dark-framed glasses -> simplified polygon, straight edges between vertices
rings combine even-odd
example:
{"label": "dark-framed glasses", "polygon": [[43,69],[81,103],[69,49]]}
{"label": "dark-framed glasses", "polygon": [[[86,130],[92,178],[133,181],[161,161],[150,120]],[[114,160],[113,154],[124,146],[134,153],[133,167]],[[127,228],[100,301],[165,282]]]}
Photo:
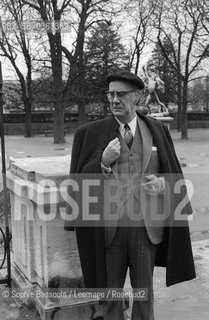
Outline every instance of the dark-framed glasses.
{"label": "dark-framed glasses", "polygon": [[127,94],[132,92],[136,92],[136,90],[131,90],[127,91],[106,91],[107,97],[109,101],[111,101],[117,96],[118,99],[123,99]]}

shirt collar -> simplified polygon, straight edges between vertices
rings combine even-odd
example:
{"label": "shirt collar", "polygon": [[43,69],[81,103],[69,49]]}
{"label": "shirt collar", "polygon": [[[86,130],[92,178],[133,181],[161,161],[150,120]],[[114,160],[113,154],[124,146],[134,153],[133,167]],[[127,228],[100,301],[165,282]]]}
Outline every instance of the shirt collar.
{"label": "shirt collar", "polygon": [[[137,116],[135,116],[131,121],[127,123],[129,126],[132,132],[133,136],[135,135],[137,123]],[[115,117],[119,124],[120,125],[119,130],[122,136],[123,136],[125,131],[124,127],[124,123],[123,123],[116,117]]]}

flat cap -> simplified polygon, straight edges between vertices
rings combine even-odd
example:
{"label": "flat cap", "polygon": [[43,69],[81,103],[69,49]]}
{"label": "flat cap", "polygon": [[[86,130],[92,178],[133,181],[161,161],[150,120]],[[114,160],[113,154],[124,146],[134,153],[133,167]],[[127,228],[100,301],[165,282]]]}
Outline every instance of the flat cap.
{"label": "flat cap", "polygon": [[140,90],[144,89],[145,86],[143,81],[136,75],[128,71],[124,70],[118,70],[120,71],[116,71],[108,75],[106,79],[108,86],[110,82],[115,81],[122,81],[126,82],[131,83],[137,86],[138,89]]}

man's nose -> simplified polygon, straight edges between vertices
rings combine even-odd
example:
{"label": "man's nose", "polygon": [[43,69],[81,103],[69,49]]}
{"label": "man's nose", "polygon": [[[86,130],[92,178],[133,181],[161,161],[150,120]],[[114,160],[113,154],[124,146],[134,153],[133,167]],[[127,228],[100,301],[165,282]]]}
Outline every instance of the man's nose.
{"label": "man's nose", "polygon": [[117,93],[115,91],[114,96],[112,102],[114,103],[118,103],[121,101],[119,101]]}

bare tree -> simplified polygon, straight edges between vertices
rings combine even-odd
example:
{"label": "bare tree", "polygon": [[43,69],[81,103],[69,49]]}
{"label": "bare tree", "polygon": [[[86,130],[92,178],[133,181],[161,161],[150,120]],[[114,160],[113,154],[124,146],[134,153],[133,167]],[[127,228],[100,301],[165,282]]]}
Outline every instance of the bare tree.
{"label": "bare tree", "polygon": [[73,44],[73,48],[71,51],[62,45],[63,52],[70,65],[67,82],[64,91],[65,99],[69,99],[69,95],[73,95],[77,97],[77,102],[79,106],[79,120],[80,124],[85,123],[85,97],[86,95],[84,91],[85,89],[84,80],[85,76],[84,55],[84,49],[85,45],[86,35],[90,30],[94,30],[93,25],[104,22],[109,23],[114,14],[116,14],[122,10],[120,6],[117,5],[117,0],[114,4],[114,1],[96,0],[80,0],[82,1],[72,2],[70,6],[73,11],[73,15],[77,15],[78,24],[77,29],[74,25],[74,30],[76,35],[76,39]]}
{"label": "bare tree", "polygon": [[130,68],[134,68],[135,75],[137,74],[139,69],[139,65],[142,53],[143,53],[145,46],[147,46],[150,41],[151,34],[153,33],[153,22],[155,10],[155,2],[147,0],[134,0],[129,3],[126,7],[124,14],[126,18],[124,20],[127,25],[127,21],[130,21],[130,25],[132,26],[130,30],[130,40],[131,46],[130,55],[131,53],[130,62]]}
{"label": "bare tree", "polygon": [[[209,36],[209,8],[207,0],[202,0],[199,4],[199,10],[201,11],[203,18],[203,23],[202,21],[203,28],[207,36],[208,34]],[[207,49],[205,51],[205,58],[209,58],[209,45],[207,42]]]}
{"label": "bare tree", "polygon": [[[26,12],[27,8],[23,9],[23,4],[22,0],[14,1],[16,0],[1,0],[1,9],[3,13],[1,17],[0,24],[1,29],[0,42],[0,47],[1,53],[0,55],[6,57],[10,62],[19,80],[21,87],[22,99],[25,112],[25,137],[31,137],[32,133],[31,126],[31,110],[33,101],[32,82],[32,62],[33,58],[31,52],[31,42],[29,37],[27,33],[19,22],[23,21],[23,16],[26,17]],[[20,54],[23,58],[23,61],[18,60]],[[26,67],[26,76],[23,72]]]}
{"label": "bare tree", "polygon": [[[54,143],[62,143],[65,141],[64,134],[64,114],[66,102],[72,92],[79,98],[79,106],[80,122],[85,122],[85,107],[82,90],[83,90],[84,68],[84,52],[85,36],[88,29],[96,22],[106,20],[108,15],[114,10],[112,9],[113,1],[99,0],[64,0],[60,1],[54,0],[50,1],[44,0],[38,0],[34,2],[33,0],[22,0],[37,12],[42,21],[46,23],[56,22],[56,25],[62,25],[62,22],[70,19],[71,34],[71,49],[65,45],[63,41],[61,31],[59,28],[54,30],[46,30],[50,51],[50,61],[52,68],[53,86],[55,101],[55,128]],[[67,81],[63,81],[63,62],[68,61],[69,68],[67,77]]]}
{"label": "bare tree", "polygon": [[[188,85],[191,78],[199,69],[207,51],[208,51],[208,42],[202,27],[205,20],[204,12],[200,11],[200,3],[205,0],[195,1],[197,0],[168,0],[160,2],[159,10],[156,16],[156,25],[158,32],[158,43],[165,57],[175,72],[178,78],[178,98],[179,110],[181,107],[181,135],[182,139],[188,139],[187,126],[187,113],[188,91]],[[168,40],[172,49],[172,58],[167,54],[166,49],[163,44],[164,37]]]}
{"label": "bare tree", "polygon": [[[46,26],[46,32],[50,49],[50,61],[52,69],[53,81],[53,85],[55,104],[55,128],[54,143],[61,143],[65,142],[64,133],[64,106],[62,97],[63,95],[63,90],[62,67],[62,52],[61,45],[62,47],[61,29],[62,23],[61,19],[65,11],[68,7],[71,0],[63,0],[58,6],[58,2],[56,0],[50,1],[43,0],[33,1],[27,1],[23,0],[24,4],[29,6],[37,12],[38,16],[43,22]],[[54,23],[55,28],[50,27]]]}

